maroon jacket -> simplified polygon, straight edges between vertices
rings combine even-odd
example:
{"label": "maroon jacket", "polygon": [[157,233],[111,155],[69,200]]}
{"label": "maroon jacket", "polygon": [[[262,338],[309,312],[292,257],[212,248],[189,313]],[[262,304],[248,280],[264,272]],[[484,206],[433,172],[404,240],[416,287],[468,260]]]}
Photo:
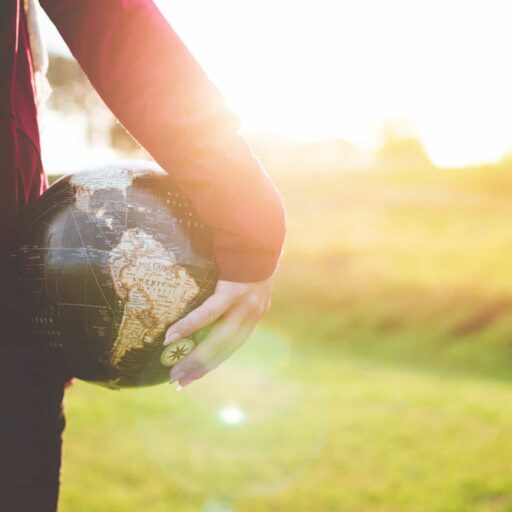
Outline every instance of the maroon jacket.
{"label": "maroon jacket", "polygon": [[[216,254],[222,279],[249,282],[265,279],[274,272],[281,253],[284,234],[284,211],[279,194],[245,140],[237,134],[240,122],[227,109],[220,94],[151,0],[41,0],[41,4],[54,23],[93,85],[114,114],[126,128],[173,177],[179,186],[191,199],[203,220],[215,229]],[[29,141],[39,154],[39,141],[31,75],[31,65],[22,0],[0,0],[0,242],[4,244],[10,239],[16,218],[22,206],[36,197],[46,188],[46,180],[40,164],[31,169],[21,164],[23,155],[19,155],[20,140]]]}

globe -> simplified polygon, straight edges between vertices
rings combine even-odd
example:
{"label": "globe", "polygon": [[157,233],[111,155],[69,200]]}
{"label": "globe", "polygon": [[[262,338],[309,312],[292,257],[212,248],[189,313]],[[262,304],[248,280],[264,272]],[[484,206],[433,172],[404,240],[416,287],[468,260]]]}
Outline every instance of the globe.
{"label": "globe", "polygon": [[34,337],[78,378],[115,389],[153,385],[168,380],[170,368],[189,353],[205,334],[201,333],[166,347],[162,344],[167,328],[203,302],[214,290],[218,277],[213,251],[213,234],[198,216],[191,202],[174,184],[170,175],[149,161],[120,161],[111,164],[67,175],[52,185],[27,211],[21,222],[18,257],[22,290],[25,294]]}

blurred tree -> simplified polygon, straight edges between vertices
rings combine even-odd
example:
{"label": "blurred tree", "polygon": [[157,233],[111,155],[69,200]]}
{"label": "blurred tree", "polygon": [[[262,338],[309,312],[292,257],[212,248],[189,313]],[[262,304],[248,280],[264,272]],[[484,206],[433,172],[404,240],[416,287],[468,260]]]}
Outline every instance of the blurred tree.
{"label": "blurred tree", "polygon": [[76,61],[69,58],[51,54],[48,76],[53,92],[48,102],[48,107],[62,115],[78,115],[86,119],[87,133],[87,143],[93,145],[109,145],[114,149],[128,156],[145,156],[144,152],[140,146],[117,121],[88,80]]}
{"label": "blurred tree", "polygon": [[432,163],[427,153],[419,139],[415,136],[407,126],[401,123],[390,123],[383,130],[381,145],[377,152],[377,158],[379,167],[399,170],[402,169],[422,169],[432,167]]}

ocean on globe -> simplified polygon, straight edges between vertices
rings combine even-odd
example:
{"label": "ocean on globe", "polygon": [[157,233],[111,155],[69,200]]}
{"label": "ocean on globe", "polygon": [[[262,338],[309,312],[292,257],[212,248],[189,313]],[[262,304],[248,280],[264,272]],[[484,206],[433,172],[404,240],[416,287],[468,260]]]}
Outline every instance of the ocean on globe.
{"label": "ocean on globe", "polygon": [[203,302],[215,290],[217,270],[213,253],[213,234],[199,218],[190,201],[172,181],[172,173],[168,174],[153,163],[142,161],[121,161],[112,164],[67,175],[56,182],[29,208],[21,222],[18,258],[22,288],[26,296],[34,336],[78,378],[116,389],[157,384],[169,380],[169,369],[193,349],[201,334],[163,348],[162,342],[167,328]]}

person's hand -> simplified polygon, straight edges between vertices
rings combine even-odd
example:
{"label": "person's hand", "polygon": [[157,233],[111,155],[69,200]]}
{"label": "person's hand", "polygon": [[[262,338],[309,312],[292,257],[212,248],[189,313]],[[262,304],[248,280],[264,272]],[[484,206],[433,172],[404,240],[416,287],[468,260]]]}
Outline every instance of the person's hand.
{"label": "person's hand", "polygon": [[250,283],[234,282],[219,280],[214,293],[197,308],[171,326],[167,331],[164,345],[168,345],[192,334],[217,320],[205,339],[197,346],[183,359],[173,366],[170,374],[171,382],[177,381],[183,387],[205,375],[224,361],[246,341],[257,324],[270,307],[273,284],[273,277],[266,280]]}

